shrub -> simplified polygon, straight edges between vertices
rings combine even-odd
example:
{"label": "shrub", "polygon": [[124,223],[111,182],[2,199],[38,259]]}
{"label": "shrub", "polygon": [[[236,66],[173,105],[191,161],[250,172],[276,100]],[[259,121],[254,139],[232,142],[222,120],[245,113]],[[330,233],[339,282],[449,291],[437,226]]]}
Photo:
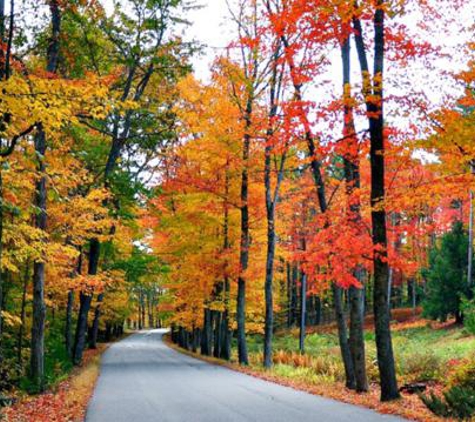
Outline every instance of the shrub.
{"label": "shrub", "polygon": [[467,331],[471,334],[475,334],[475,300],[469,300],[465,298],[462,302],[461,308],[464,316],[464,326]]}
{"label": "shrub", "polygon": [[313,374],[323,378],[341,381],[344,380],[344,369],[340,359],[338,358],[334,359],[332,355],[320,356],[301,355],[301,354],[294,352],[287,352],[279,349],[274,355],[273,360],[275,365],[280,365],[287,368],[295,368],[309,374]]}
{"label": "shrub", "polygon": [[425,351],[419,352],[402,355],[399,360],[400,371],[401,375],[407,376],[413,381],[419,381],[423,382],[438,379],[442,371],[442,359],[431,351]]}
{"label": "shrub", "polygon": [[468,420],[475,415],[475,390],[470,388],[466,388],[459,386],[455,386],[444,392],[442,398],[432,393],[428,396],[421,394],[421,398],[424,403],[432,412],[438,416],[446,418],[455,418],[461,420]]}
{"label": "shrub", "polygon": [[475,357],[474,359],[470,359],[457,366],[453,373],[451,375],[449,379],[449,386],[457,386],[469,389],[475,390]]}

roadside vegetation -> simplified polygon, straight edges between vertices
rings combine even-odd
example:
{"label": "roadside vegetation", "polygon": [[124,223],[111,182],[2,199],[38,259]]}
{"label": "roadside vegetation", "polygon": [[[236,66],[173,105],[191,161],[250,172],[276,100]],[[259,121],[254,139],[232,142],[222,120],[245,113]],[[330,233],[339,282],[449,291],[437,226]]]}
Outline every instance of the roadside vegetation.
{"label": "roadside vegetation", "polygon": [[100,356],[107,346],[103,343],[98,349],[86,351],[82,366],[76,368],[67,374],[61,371],[62,377],[51,383],[48,391],[38,396],[30,396],[19,390],[11,399],[11,405],[5,408],[2,414],[3,421],[10,422],[80,422],[84,421],[87,407],[100,372]]}

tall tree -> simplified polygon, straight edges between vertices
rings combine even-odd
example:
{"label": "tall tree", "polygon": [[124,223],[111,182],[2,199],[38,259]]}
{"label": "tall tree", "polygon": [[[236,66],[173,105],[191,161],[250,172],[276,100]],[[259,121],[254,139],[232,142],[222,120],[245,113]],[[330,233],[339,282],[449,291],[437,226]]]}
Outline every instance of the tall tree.
{"label": "tall tree", "polygon": [[255,126],[256,102],[261,92],[263,83],[262,72],[266,70],[267,62],[259,53],[260,36],[258,18],[259,8],[257,2],[245,1],[240,3],[236,14],[230,10],[238,30],[239,43],[237,44],[240,69],[231,68],[230,78],[234,99],[240,108],[241,118],[244,123],[244,133],[242,141],[241,200],[240,210],[241,214],[241,229],[238,286],[236,309],[238,352],[239,363],[246,366],[249,362],[246,337],[246,275],[249,265],[249,250],[251,245],[250,232],[249,205],[249,174],[251,147]]}
{"label": "tall tree", "polygon": [[[344,122],[343,135],[346,150],[343,154],[345,179],[348,199],[348,215],[350,222],[354,224],[357,232],[362,231],[361,205],[358,191],[361,187],[359,158],[360,154],[354,120],[354,111],[352,105],[351,60],[351,33],[346,22],[343,23],[344,39],[341,46],[341,52],[343,72],[343,82]],[[353,363],[355,382],[355,388],[359,393],[369,390],[366,372],[365,346],[364,339],[364,269],[361,265],[354,269],[355,278],[360,281],[361,286],[350,285],[349,290],[350,318],[349,327],[349,346]]]}
{"label": "tall tree", "polygon": [[[33,383],[40,392],[45,388],[44,371],[44,344],[46,309],[45,300],[45,263],[44,258],[34,261],[33,272],[33,316],[31,338],[30,375]],[[38,162],[37,169],[40,176],[36,184],[35,201],[35,205],[38,210],[35,223],[36,228],[46,233],[47,225],[47,213],[46,209],[47,199],[47,179],[45,159],[47,148],[47,142],[45,130],[40,124],[34,140]],[[58,0],[52,0],[48,3],[51,15],[51,36],[47,51],[47,60],[46,71],[52,74],[56,72],[58,66],[60,51],[61,12]]]}
{"label": "tall tree", "polygon": [[[279,38],[276,43],[274,56],[272,62],[272,69],[271,78],[269,86],[269,102],[268,125],[266,136],[264,175],[265,194],[267,225],[267,244],[265,290],[266,311],[265,316],[264,359],[264,367],[269,368],[272,364],[272,340],[274,328],[274,305],[273,294],[274,266],[276,243],[276,229],[275,225],[276,211],[276,207],[279,201],[280,190],[284,175],[286,158],[288,151],[288,137],[283,136],[285,145],[279,145],[276,136],[282,136],[282,134],[277,134],[276,119],[279,107],[279,102],[282,92],[282,86],[283,70],[279,63],[279,58],[281,50]],[[276,181],[272,184],[273,162],[273,158],[278,161],[276,171]],[[283,151],[278,158],[274,155],[276,147],[282,147]]]}
{"label": "tall tree", "polygon": [[374,39],[374,66],[372,74],[369,68],[366,47],[363,36],[363,30],[360,18],[356,15],[353,19],[356,46],[360,65],[369,126],[370,138],[371,188],[371,207],[374,277],[374,289],[373,293],[377,352],[381,389],[381,401],[387,401],[399,398],[390,326],[390,315],[388,303],[389,268],[387,258],[388,254],[387,250],[388,246],[385,204],[386,193],[385,168],[384,98],[383,94],[384,78],[385,36],[385,20],[387,1],[379,0],[375,4],[375,9],[373,15]]}

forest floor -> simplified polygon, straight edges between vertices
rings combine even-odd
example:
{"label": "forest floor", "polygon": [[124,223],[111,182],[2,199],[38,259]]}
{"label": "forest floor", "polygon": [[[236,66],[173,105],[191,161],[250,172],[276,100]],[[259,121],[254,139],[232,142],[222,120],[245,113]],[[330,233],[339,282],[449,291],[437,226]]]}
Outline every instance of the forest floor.
{"label": "forest floor", "polygon": [[30,396],[25,393],[18,392],[15,398],[17,403],[1,410],[0,420],[10,422],[79,422],[84,420],[86,409],[91,396],[99,374],[100,362],[100,358],[103,352],[108,348],[109,344],[100,344],[97,349],[85,351],[82,365],[72,370],[64,380],[60,381],[45,393],[38,395]]}
{"label": "forest floor", "polygon": [[[250,362],[249,367],[241,367],[235,363],[237,357],[233,355],[233,361],[225,365],[239,371],[314,394],[374,409],[381,413],[398,415],[417,421],[440,421],[425,406],[417,394],[402,393],[402,399],[389,403],[380,403],[379,398],[378,372],[372,320],[368,318],[366,322],[366,342],[367,368],[370,385],[370,393],[358,394],[346,388],[344,384],[344,375],[335,325],[328,325],[309,328],[306,339],[306,353],[303,357],[299,352],[298,330],[294,329],[278,332],[274,339],[274,367],[270,370],[263,370],[262,365],[262,335],[249,336],[248,343]],[[444,324],[426,320],[412,314],[412,310],[398,310],[393,313],[393,343],[397,366],[399,386],[418,382],[425,384],[428,392],[440,393],[450,381],[451,375],[467,362],[475,360],[475,337],[468,334],[450,321]],[[224,364],[216,359],[205,358],[215,363]]]}

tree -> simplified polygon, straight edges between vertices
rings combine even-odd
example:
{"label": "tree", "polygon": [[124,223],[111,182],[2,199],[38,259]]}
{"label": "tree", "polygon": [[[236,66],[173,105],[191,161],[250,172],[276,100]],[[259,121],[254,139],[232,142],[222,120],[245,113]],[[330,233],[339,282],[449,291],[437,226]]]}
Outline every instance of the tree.
{"label": "tree", "polygon": [[462,298],[467,296],[470,292],[467,282],[466,270],[468,261],[467,254],[468,237],[461,222],[454,222],[451,232],[444,234],[440,240],[440,245],[434,247],[430,254],[429,263],[429,267],[422,272],[427,281],[427,296],[423,303],[424,313],[427,317],[444,321],[450,316],[454,316],[459,324],[463,321],[463,315],[461,310]]}
{"label": "tree", "polygon": [[[274,328],[274,304],[273,295],[274,265],[276,245],[276,231],[275,227],[276,209],[277,205],[280,200],[280,191],[284,175],[285,167],[289,146],[289,135],[276,129],[277,124],[276,120],[279,108],[279,101],[282,94],[282,87],[283,69],[279,64],[279,58],[281,50],[281,43],[278,38],[274,50],[274,57],[272,63],[272,74],[269,86],[269,102],[268,125],[266,136],[264,176],[266,209],[267,225],[267,246],[265,292],[266,305],[265,324],[264,353],[264,367],[269,368],[272,364],[272,340]],[[272,184],[272,160],[275,164],[275,180]],[[277,148],[283,151],[278,156],[274,155]],[[281,138],[284,141],[282,146]]]}
{"label": "tree", "polygon": [[385,164],[384,101],[383,93],[384,81],[385,35],[385,11],[386,1],[378,0],[375,5],[373,14],[374,36],[374,72],[370,72],[361,22],[359,16],[354,16],[353,23],[355,34],[355,40],[360,66],[363,84],[363,93],[365,98],[370,137],[371,185],[371,205],[374,275],[374,306],[376,339],[381,388],[381,401],[388,401],[399,397],[390,329],[390,319],[388,301],[389,269],[387,258],[388,243],[387,238],[386,214],[384,201],[386,197]]}
{"label": "tree", "polygon": [[[45,262],[39,260],[34,263],[33,280],[33,318],[31,340],[31,350],[30,373],[33,382],[37,387],[40,392],[45,388],[44,379],[44,341],[45,319],[46,308],[44,301],[45,271]],[[46,133],[40,124],[34,140],[35,146],[35,151],[39,157],[38,170],[40,174],[40,178],[36,185],[35,200],[35,205],[38,209],[38,214],[36,217],[36,227],[40,230],[45,231],[47,227],[47,213],[46,209],[47,195],[47,186],[46,169],[44,160],[47,149]],[[53,74],[56,72],[60,56],[60,45],[61,13],[59,4],[56,0],[52,0],[49,5],[51,16],[52,31],[51,40],[48,47],[46,71]]]}

